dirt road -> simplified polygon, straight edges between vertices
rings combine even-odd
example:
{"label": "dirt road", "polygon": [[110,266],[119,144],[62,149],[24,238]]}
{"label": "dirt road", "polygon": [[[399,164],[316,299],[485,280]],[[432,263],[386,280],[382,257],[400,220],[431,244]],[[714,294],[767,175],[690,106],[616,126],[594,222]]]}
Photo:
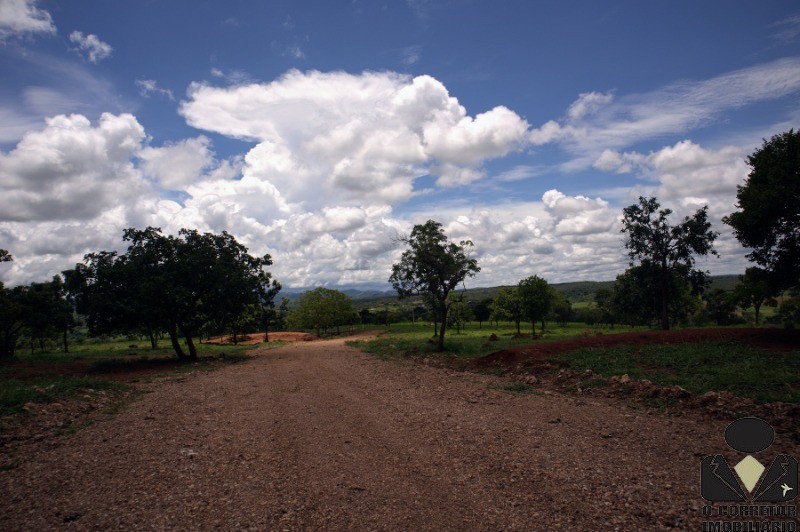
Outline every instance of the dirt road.
{"label": "dirt road", "polygon": [[[0,529],[235,529],[542,529],[566,525],[581,529],[634,525],[650,530],[674,527],[698,530],[703,502],[699,494],[699,458],[718,451],[735,460],[735,452],[727,452],[722,433],[729,420],[709,422],[649,414],[598,399],[587,400],[553,394],[518,394],[496,389],[496,377],[379,361],[345,346],[342,340],[298,344],[260,353],[254,360],[176,382],[159,383],[115,417],[63,438],[58,447],[44,450],[10,471],[0,471]],[[787,452],[778,440],[771,450]]]}

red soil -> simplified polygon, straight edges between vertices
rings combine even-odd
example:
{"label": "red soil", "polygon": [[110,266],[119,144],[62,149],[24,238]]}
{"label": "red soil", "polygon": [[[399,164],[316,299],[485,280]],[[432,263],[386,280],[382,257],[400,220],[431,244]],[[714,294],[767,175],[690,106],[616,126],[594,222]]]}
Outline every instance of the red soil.
{"label": "red soil", "polygon": [[697,329],[640,331],[611,334],[603,334],[582,338],[562,341],[533,343],[526,345],[496,352],[471,361],[471,367],[478,368],[501,366],[532,365],[546,361],[553,355],[585,348],[606,348],[620,346],[634,346],[638,345],[691,343],[720,340],[736,340],[774,351],[786,351],[800,349],[800,331],[779,329],[751,328],[705,328]]}

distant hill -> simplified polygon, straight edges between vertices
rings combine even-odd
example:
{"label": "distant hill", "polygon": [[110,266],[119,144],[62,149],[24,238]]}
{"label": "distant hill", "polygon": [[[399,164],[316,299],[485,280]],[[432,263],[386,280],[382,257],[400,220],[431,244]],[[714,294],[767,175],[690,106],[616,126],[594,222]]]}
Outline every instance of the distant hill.
{"label": "distant hill", "polygon": [[[582,281],[578,282],[554,283],[553,287],[560,292],[572,303],[587,302],[592,302],[597,291],[604,288],[609,290],[613,288],[615,281]],[[397,306],[399,301],[396,292],[392,291],[346,289],[342,291],[351,297],[359,308],[374,308],[388,306]],[[496,297],[502,286],[490,287],[469,288],[464,292],[468,300],[477,301]],[[728,291],[733,290],[738,283],[739,275],[710,276],[711,284],[708,290],[721,289]],[[412,297],[402,302],[403,306],[421,303],[421,298]]]}
{"label": "distant hill", "polygon": [[710,276],[711,284],[709,288],[710,290],[721,289],[727,291],[732,291],[739,283],[739,275],[722,275],[718,276]]}

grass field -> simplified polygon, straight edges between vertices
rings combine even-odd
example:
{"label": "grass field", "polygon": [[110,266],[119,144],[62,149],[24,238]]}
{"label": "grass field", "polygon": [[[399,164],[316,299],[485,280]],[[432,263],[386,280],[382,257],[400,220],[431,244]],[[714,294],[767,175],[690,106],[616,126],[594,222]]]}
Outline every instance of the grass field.
{"label": "grass field", "polygon": [[626,374],[635,379],[646,379],[660,385],[678,385],[695,394],[700,394],[710,391],[725,391],[760,402],[777,402],[800,403],[800,350],[793,353],[775,353],[733,341],[711,341],[698,343],[638,346],[625,346],[601,349],[582,349],[554,356],[568,364],[570,368],[579,371],[591,370],[607,377]]}
{"label": "grass field", "polygon": [[[800,349],[787,353],[769,351],[731,340],[690,343],[660,344],[583,349],[552,356],[576,371],[591,370],[606,377],[627,374],[634,379],[647,379],[659,385],[678,385],[695,394],[701,394],[710,391],[725,391],[761,402],[780,402],[800,403]],[[435,356],[435,345],[427,342],[432,334],[432,328],[406,324],[394,325],[384,334],[374,340],[349,342],[354,346],[383,359],[401,359],[408,356],[421,355]],[[500,328],[485,324],[484,328],[471,327],[460,335],[449,333],[446,342],[447,351],[443,354],[464,358],[480,357],[497,351],[531,343],[530,338],[514,338],[515,328],[510,324],[501,324]],[[570,339],[592,335],[631,331],[629,327],[605,328],[588,328],[584,325],[570,324],[565,327],[553,325],[537,343]],[[488,342],[488,336],[494,332],[498,337],[497,341]]]}
{"label": "grass field", "polygon": [[[80,345],[70,346],[69,353],[57,352],[32,353],[19,349],[14,360],[0,364],[0,416],[21,412],[26,403],[48,402],[103,391],[113,393],[130,389],[129,385],[118,382],[120,374],[146,369],[152,374],[200,370],[209,370],[246,359],[248,350],[254,349],[253,345],[228,345],[196,344],[199,361],[177,365],[177,356],[165,341],[155,350],[151,350],[148,344],[134,344],[128,338],[106,341],[87,341]],[[112,372],[118,378],[111,380],[103,376]],[[270,342],[270,346],[279,347],[287,342]]]}
{"label": "grass field", "polygon": [[[445,340],[446,354],[453,355],[463,358],[471,358],[483,356],[497,351],[531,343],[530,337],[515,338],[516,328],[514,324],[501,322],[498,327],[487,322],[480,328],[474,322],[458,334],[455,328],[448,330]],[[429,324],[400,323],[391,325],[384,334],[373,340],[347,342],[352,345],[366,352],[385,358],[431,354],[436,354],[434,343],[427,343],[433,337],[433,327]],[[618,326],[613,329],[608,327],[588,326],[584,324],[571,323],[564,326],[549,324],[546,328],[546,334],[538,341],[555,341],[580,337],[644,329]],[[521,334],[531,334],[530,324],[521,324]],[[489,336],[494,333],[497,337],[497,341],[489,341]],[[541,331],[537,323],[536,333],[540,335]]]}

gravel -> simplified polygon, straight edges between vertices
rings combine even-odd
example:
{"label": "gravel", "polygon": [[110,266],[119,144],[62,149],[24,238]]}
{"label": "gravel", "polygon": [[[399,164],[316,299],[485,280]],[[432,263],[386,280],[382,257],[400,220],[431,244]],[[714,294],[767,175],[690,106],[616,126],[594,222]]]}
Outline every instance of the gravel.
{"label": "gravel", "polygon": [[[158,382],[112,419],[100,421],[76,433],[58,438],[57,445],[30,446],[20,466],[0,472],[0,530],[96,529],[209,529],[532,530],[556,527],[575,529],[701,529],[703,501],[698,490],[700,457],[721,452],[733,464],[738,455],[724,443],[723,433],[731,418],[709,420],[695,416],[667,416],[630,408],[608,397],[580,398],[534,387],[534,393],[503,392],[500,377],[424,366],[380,361],[344,345],[343,339],[304,343],[258,352],[254,360],[177,381]],[[799,456],[798,449],[779,438],[768,452],[756,456],[764,463],[778,451]]]}

